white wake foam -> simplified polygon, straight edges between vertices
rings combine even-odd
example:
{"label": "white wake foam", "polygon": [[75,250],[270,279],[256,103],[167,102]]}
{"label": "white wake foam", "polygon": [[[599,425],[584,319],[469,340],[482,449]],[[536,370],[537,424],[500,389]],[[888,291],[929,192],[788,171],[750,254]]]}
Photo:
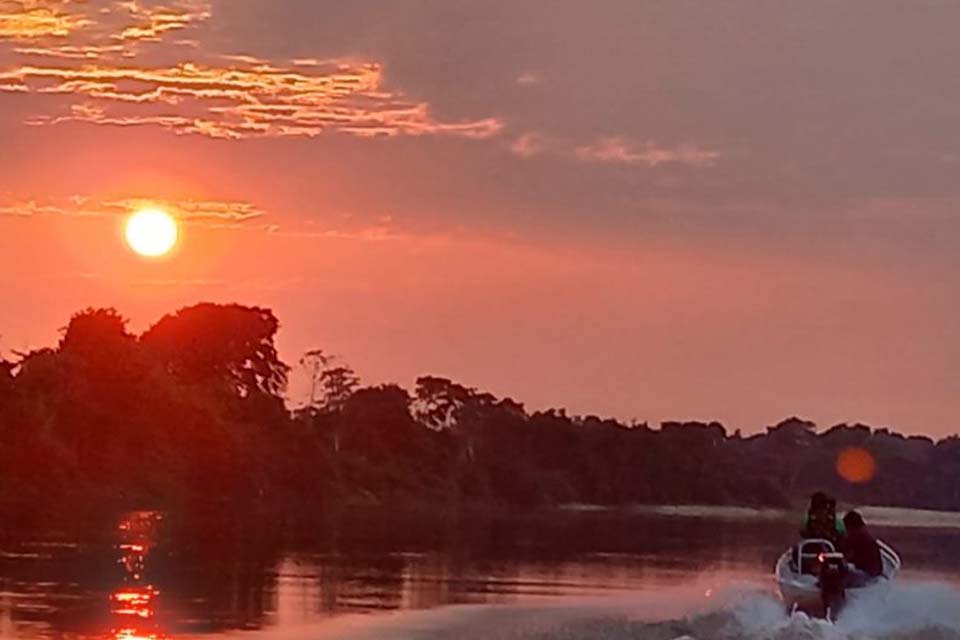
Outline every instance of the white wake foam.
{"label": "white wake foam", "polygon": [[717,591],[689,585],[658,591],[576,601],[561,600],[556,603],[533,606],[455,606],[426,611],[409,611],[392,614],[344,616],[295,630],[285,627],[282,633],[265,630],[256,634],[245,634],[244,638],[304,640],[875,640],[960,640],[960,591],[940,582],[921,582],[896,585],[883,597],[857,600],[844,611],[836,625],[798,613],[788,616],[781,601],[758,586],[738,584]]}

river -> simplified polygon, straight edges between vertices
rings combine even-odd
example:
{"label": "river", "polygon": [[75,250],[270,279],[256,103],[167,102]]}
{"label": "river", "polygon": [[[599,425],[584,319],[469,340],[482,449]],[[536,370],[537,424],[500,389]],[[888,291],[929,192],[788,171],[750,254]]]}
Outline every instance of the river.
{"label": "river", "polygon": [[846,610],[836,626],[784,612],[771,579],[771,566],[795,533],[796,523],[786,514],[747,510],[672,508],[609,511],[581,508],[536,515],[446,519],[358,514],[298,535],[243,524],[187,525],[154,512],[127,513],[97,535],[54,533],[9,538],[0,542],[0,637],[22,639],[124,640],[197,638],[382,640],[483,640],[741,638],[960,638],[960,530],[953,515],[868,509],[880,537],[900,551],[906,569],[884,601],[858,603]]}

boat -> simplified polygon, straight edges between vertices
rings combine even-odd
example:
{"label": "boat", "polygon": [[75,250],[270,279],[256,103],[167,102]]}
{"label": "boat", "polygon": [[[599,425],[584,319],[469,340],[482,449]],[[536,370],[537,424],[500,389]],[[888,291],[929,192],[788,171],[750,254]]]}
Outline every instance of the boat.
{"label": "boat", "polygon": [[[892,581],[900,571],[902,564],[899,555],[888,545],[878,540],[883,564],[883,574],[873,579],[862,587],[844,589],[842,583],[842,573],[846,565],[844,560],[831,541],[823,539],[805,539],[795,547],[786,550],[779,558],[775,567],[775,576],[781,597],[790,613],[797,611],[833,620],[844,605],[870,594],[880,594],[888,590]],[[798,551],[800,563],[796,562]]]}

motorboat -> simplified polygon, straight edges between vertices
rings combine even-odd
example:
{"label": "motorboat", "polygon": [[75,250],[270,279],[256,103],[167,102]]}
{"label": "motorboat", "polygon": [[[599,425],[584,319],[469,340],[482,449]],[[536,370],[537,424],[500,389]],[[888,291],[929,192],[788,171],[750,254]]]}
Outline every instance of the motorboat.
{"label": "motorboat", "polygon": [[885,543],[878,541],[883,565],[883,574],[871,580],[862,587],[844,588],[843,579],[847,563],[831,541],[823,539],[805,539],[782,554],[776,563],[775,576],[781,596],[789,612],[801,611],[833,620],[845,604],[870,594],[885,592],[900,570],[902,564],[899,555]]}

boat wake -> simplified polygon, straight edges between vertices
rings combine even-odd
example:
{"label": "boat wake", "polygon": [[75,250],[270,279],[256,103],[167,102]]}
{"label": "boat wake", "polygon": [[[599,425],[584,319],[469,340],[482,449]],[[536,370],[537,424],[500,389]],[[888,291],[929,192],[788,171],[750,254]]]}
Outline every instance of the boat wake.
{"label": "boat wake", "polygon": [[[960,592],[942,582],[922,582],[895,586],[881,598],[860,600],[845,610],[836,625],[798,613],[788,615],[779,599],[756,588],[736,588],[722,594],[701,591],[699,599],[687,599],[684,604],[672,598],[681,594],[643,594],[593,600],[558,606],[455,606],[429,611],[405,612],[384,616],[357,616],[338,619],[321,628],[304,629],[302,634],[285,631],[284,638],[363,640],[629,640],[902,640],[912,639],[933,640],[960,639]],[[676,614],[676,607],[686,608],[688,612]]]}
{"label": "boat wake", "polygon": [[702,640],[893,640],[921,638],[925,640],[960,639],[960,592],[943,583],[925,582],[893,585],[889,592],[861,598],[845,609],[835,624],[800,613],[786,614],[780,600],[767,594],[743,594],[714,611],[660,624],[648,624],[645,629],[633,629],[623,638],[653,638],[657,640],[674,640],[679,637]]}

